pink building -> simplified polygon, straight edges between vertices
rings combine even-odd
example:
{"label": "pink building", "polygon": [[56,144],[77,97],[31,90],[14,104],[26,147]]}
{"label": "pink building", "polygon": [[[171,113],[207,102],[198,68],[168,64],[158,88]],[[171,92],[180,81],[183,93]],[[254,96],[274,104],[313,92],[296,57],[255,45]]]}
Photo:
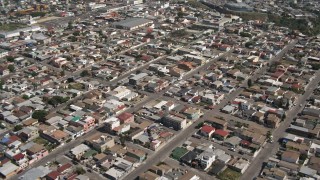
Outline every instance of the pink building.
{"label": "pink building", "polygon": [[91,117],[92,116],[89,116],[85,117],[79,120],[75,119],[76,120],[72,120],[71,119],[70,124],[77,127],[79,126],[83,128],[83,130],[85,133],[92,129],[95,125],[95,118]]}

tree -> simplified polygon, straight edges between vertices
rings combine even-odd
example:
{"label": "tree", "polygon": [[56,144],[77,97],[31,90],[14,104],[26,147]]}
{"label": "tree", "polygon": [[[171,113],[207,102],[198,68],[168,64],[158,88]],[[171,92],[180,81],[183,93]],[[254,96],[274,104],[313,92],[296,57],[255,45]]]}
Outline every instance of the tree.
{"label": "tree", "polygon": [[83,77],[91,75],[90,74],[88,70],[85,70],[81,72],[80,76]]}
{"label": "tree", "polygon": [[39,74],[36,72],[32,71],[31,74],[32,77],[35,77]]}
{"label": "tree", "polygon": [[79,36],[80,35],[80,31],[76,31],[74,32],[73,33],[74,36]]}
{"label": "tree", "polygon": [[26,100],[29,99],[29,96],[25,94],[21,96],[23,97],[22,98]]}
{"label": "tree", "polygon": [[14,57],[10,56],[7,56],[6,60],[7,58],[7,61],[12,62],[14,62]]}
{"label": "tree", "polygon": [[267,138],[270,139],[272,134],[271,135],[271,131],[268,131],[266,135]]}
{"label": "tree", "polygon": [[85,174],[86,172],[86,170],[81,167],[77,167],[76,170],[76,172],[79,176],[81,174]]}
{"label": "tree", "polygon": [[252,85],[252,80],[250,79],[248,79],[247,83],[248,87],[251,87]]}
{"label": "tree", "polygon": [[48,114],[48,112],[44,110],[35,110],[33,114],[32,113],[32,118],[36,119],[40,121],[44,121],[45,120],[45,116],[49,115]]}
{"label": "tree", "polygon": [[10,72],[14,72],[15,70],[15,69],[14,65],[10,64],[9,66],[8,64],[8,68]]}
{"label": "tree", "polygon": [[3,90],[4,81],[2,80],[0,80],[0,90]]}
{"label": "tree", "polygon": [[77,40],[78,39],[74,36],[71,36],[67,39],[70,39],[71,42],[76,42]]}
{"label": "tree", "polygon": [[70,29],[73,29],[73,25],[72,21],[69,21],[68,23],[68,27],[66,28]]}
{"label": "tree", "polygon": [[126,142],[125,136],[121,134],[119,138],[120,142],[122,146],[125,146],[125,142]]}
{"label": "tree", "polygon": [[23,130],[23,126],[21,125],[16,125],[15,127],[14,125],[13,131],[16,132],[21,130],[22,128]]}
{"label": "tree", "polygon": [[180,10],[177,14],[178,18],[182,18],[184,15],[185,14],[181,11]]}
{"label": "tree", "polygon": [[65,71],[64,70],[60,72],[60,76],[63,76],[61,77],[65,76]]}
{"label": "tree", "polygon": [[65,98],[61,96],[53,96],[53,97],[49,99],[48,104],[49,104],[55,107],[59,104],[61,104],[66,102],[70,99],[67,97]]}
{"label": "tree", "polygon": [[72,77],[71,77],[67,79],[67,82],[70,83],[74,82],[74,78]]}

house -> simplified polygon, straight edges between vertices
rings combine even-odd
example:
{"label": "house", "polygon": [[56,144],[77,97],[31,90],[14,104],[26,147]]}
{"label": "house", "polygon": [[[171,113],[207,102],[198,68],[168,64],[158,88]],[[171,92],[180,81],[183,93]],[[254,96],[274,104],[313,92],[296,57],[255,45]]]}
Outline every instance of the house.
{"label": "house", "polygon": [[20,169],[19,167],[14,164],[10,162],[8,162],[4,164],[0,167],[0,176],[5,179],[8,179],[16,174],[17,174],[17,173]]}
{"label": "house", "polygon": [[41,144],[37,144],[35,143],[34,145],[27,149],[26,148],[26,152],[29,158],[31,159],[29,163],[31,164],[32,163],[41,159],[49,154],[48,150],[42,145]]}
{"label": "house", "polygon": [[239,159],[230,160],[232,161],[228,163],[229,167],[236,171],[241,173],[243,174],[249,166],[250,165],[249,161],[248,161],[244,159],[241,158]]}
{"label": "house", "polygon": [[199,162],[200,167],[201,167],[205,170],[207,170],[209,167],[210,169],[210,167],[215,160],[216,157],[214,153],[210,151],[205,151],[201,153],[197,158]]}
{"label": "house", "polygon": [[119,119],[115,117],[110,117],[112,118],[107,118],[109,119],[105,120],[105,125],[106,129],[108,132],[112,132],[113,130],[114,129],[119,126],[120,126],[120,121]]}
{"label": "house", "polygon": [[264,122],[264,113],[263,113],[259,111],[258,111],[254,113],[251,118],[252,120],[260,124],[263,124]]}
{"label": "house", "polygon": [[41,137],[51,142],[51,143],[60,144],[64,142],[69,136],[69,134],[65,132],[58,129],[54,129],[54,130],[46,132],[47,131],[40,131],[40,137]]}
{"label": "house", "polygon": [[246,109],[248,110],[243,110],[242,112],[242,116],[245,118],[249,119],[253,119],[252,118],[256,112],[257,111],[250,109]]}
{"label": "house", "polygon": [[114,128],[112,131],[112,135],[113,134],[119,135],[125,133],[129,131],[131,127],[130,124],[123,124],[119,126]]}
{"label": "house", "polygon": [[131,93],[131,90],[124,86],[119,86],[113,90],[107,93],[110,95],[113,97],[114,97],[119,100],[122,100],[123,99]]}
{"label": "house", "polygon": [[193,120],[200,118],[200,117],[202,114],[201,110],[196,108],[191,107],[187,107],[181,112],[185,115],[186,115],[187,118]]}
{"label": "house", "polygon": [[125,173],[125,171],[119,168],[113,167],[111,168],[103,174],[109,179],[112,180],[119,180]]}
{"label": "house", "polygon": [[202,128],[200,129],[200,133],[204,136],[210,138],[215,131],[215,128],[211,126],[207,125],[206,125],[202,126]]}
{"label": "house", "polygon": [[75,147],[70,150],[70,154],[72,158],[77,159],[79,160],[84,154],[86,152],[90,150],[90,149],[87,145],[83,144],[81,144]]}
{"label": "house", "polygon": [[12,162],[13,162],[17,165],[22,169],[26,168],[28,165],[28,159],[25,154],[26,153],[19,153],[15,155],[12,157]]}
{"label": "house", "polygon": [[316,170],[319,175],[320,169],[320,158],[318,157],[313,156],[311,157],[310,157],[309,161],[309,165],[308,166],[312,169]]}
{"label": "house", "polygon": [[85,142],[87,144],[93,148],[94,149],[100,152],[103,152],[108,149],[114,146],[115,145],[114,138],[110,136],[106,136],[101,134],[102,133],[97,133],[92,136],[86,139]]}
{"label": "house", "polygon": [[77,127],[78,126],[82,127],[82,128],[85,133],[89,131],[94,127],[95,127],[96,119],[94,117],[90,116],[85,116],[87,117],[84,117],[80,119],[73,119],[70,121],[68,122],[72,125]]}
{"label": "house", "polygon": [[60,173],[56,171],[53,171],[51,172],[45,176],[46,180],[59,180],[60,178],[59,179]]}
{"label": "house", "polygon": [[287,173],[283,170],[282,170],[279,168],[265,168],[262,173],[265,176],[269,178],[280,180],[284,180],[288,179],[287,177]]}
{"label": "house", "polygon": [[133,167],[133,163],[127,160],[125,160],[127,159],[130,159],[130,157],[125,157],[127,158],[125,159],[124,158],[118,157],[117,157],[114,164],[114,167],[118,167],[120,169],[124,170],[126,172],[131,171],[129,170]]}
{"label": "house", "polygon": [[121,124],[126,123],[130,123],[134,122],[134,115],[130,113],[126,112],[123,113],[116,117],[120,120]]}
{"label": "house", "polygon": [[162,122],[164,126],[171,128],[173,128],[175,130],[180,130],[186,128],[187,124],[187,120],[183,118],[176,116],[172,115],[168,115],[164,117],[161,119],[161,123]]}
{"label": "house", "polygon": [[266,118],[265,122],[267,126],[268,127],[272,128],[276,128],[279,127],[280,123],[281,120],[274,114],[268,114],[267,118]]}
{"label": "house", "polygon": [[183,162],[183,163],[191,166],[193,161],[197,158],[197,153],[194,152],[194,151],[190,151],[184,155],[180,158],[180,161]]}
{"label": "house", "polygon": [[38,128],[37,128],[33,126],[27,126],[29,127],[24,127],[23,129],[18,132],[19,137],[24,141],[29,141],[34,139],[38,137],[39,137]]}
{"label": "house", "polygon": [[33,168],[27,171],[27,172],[18,178],[21,180],[29,180],[44,178],[47,174],[51,172],[52,171],[48,168],[50,167],[38,166],[40,167]]}
{"label": "house", "polygon": [[288,150],[284,152],[283,152],[281,156],[281,160],[291,163],[293,163],[297,164],[299,160],[300,154],[301,153],[294,151]]}
{"label": "house", "polygon": [[232,115],[236,113],[237,112],[237,108],[235,106],[227,105],[224,107],[223,108],[221,111],[227,114],[232,114]]}
{"label": "house", "polygon": [[217,129],[219,129],[226,130],[228,125],[228,122],[224,120],[213,117],[209,118],[206,120],[213,125],[212,126],[216,128]]}
{"label": "house", "polygon": [[213,134],[212,137],[219,140],[224,140],[228,137],[229,133],[230,132],[220,129],[216,129]]}
{"label": "house", "polygon": [[223,144],[228,147],[232,148],[236,148],[240,143],[241,142],[241,138],[237,137],[238,136],[235,136],[231,137],[225,140]]}
{"label": "house", "polygon": [[10,148],[16,148],[20,146],[22,144],[19,137],[15,135],[11,135],[13,136],[4,136],[1,140],[1,144],[3,144]]}
{"label": "house", "polygon": [[59,174],[64,174],[71,170],[72,168],[72,164],[68,163],[65,164],[57,168],[57,172],[61,173]]}
{"label": "house", "polygon": [[138,149],[136,149],[128,148],[127,151],[126,155],[133,158],[138,160],[138,162],[143,162],[141,161],[145,160],[146,156],[146,153]]}
{"label": "house", "polygon": [[220,103],[220,101],[224,98],[224,94],[220,93],[218,93],[216,94],[203,92],[203,94],[201,94],[201,101],[211,105],[215,105]]}

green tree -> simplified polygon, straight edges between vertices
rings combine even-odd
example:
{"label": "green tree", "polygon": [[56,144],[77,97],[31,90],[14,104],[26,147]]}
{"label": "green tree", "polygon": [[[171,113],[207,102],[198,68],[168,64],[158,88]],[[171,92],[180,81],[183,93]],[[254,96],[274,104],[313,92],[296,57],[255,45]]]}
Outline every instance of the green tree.
{"label": "green tree", "polygon": [[77,167],[76,170],[76,172],[79,176],[81,174],[85,174],[86,172],[86,170],[81,167]]}
{"label": "green tree", "polygon": [[29,99],[29,96],[25,94],[21,96],[23,97],[22,98],[26,100]]}
{"label": "green tree", "polygon": [[60,72],[60,76],[65,76],[65,71],[64,70]]}
{"label": "green tree", "polygon": [[180,10],[177,14],[178,18],[182,18],[184,15],[185,14],[181,11]]}
{"label": "green tree", "polygon": [[10,72],[14,72],[15,70],[15,68],[13,64],[9,64],[11,65],[8,65],[8,69]]}
{"label": "green tree", "polygon": [[21,130],[22,128],[23,130],[23,126],[21,125],[16,125],[15,127],[14,125],[13,131],[16,132]]}
{"label": "green tree", "polygon": [[67,98],[65,98],[61,96],[53,96],[53,97],[49,99],[48,104],[49,104],[55,107],[59,104],[61,104],[66,102],[70,99],[66,97]]}
{"label": "green tree", "polygon": [[11,62],[14,62],[14,57],[12,56],[7,56],[6,60],[7,58],[7,61]]}
{"label": "green tree", "polygon": [[66,28],[70,29],[73,29],[73,25],[72,21],[69,21],[68,23],[68,27]]}
{"label": "green tree", "polygon": [[80,31],[76,31],[74,32],[73,33],[74,36],[79,36],[80,35]]}
{"label": "green tree", "polygon": [[2,80],[0,80],[0,90],[3,90],[4,81]]}
{"label": "green tree", "polygon": [[32,118],[36,119],[40,121],[44,121],[45,120],[45,116],[49,115],[48,114],[48,112],[44,110],[35,110],[32,115]]}
{"label": "green tree", "polygon": [[251,87],[252,85],[252,80],[250,79],[248,79],[247,83],[248,87]]}
{"label": "green tree", "polygon": [[81,72],[80,76],[83,77],[91,75],[90,74],[88,70],[85,70]]}
{"label": "green tree", "polygon": [[270,139],[272,134],[271,131],[268,131],[266,135],[267,138]]}
{"label": "green tree", "polygon": [[73,42],[76,42],[77,40],[78,39],[74,36],[70,36],[68,39]]}

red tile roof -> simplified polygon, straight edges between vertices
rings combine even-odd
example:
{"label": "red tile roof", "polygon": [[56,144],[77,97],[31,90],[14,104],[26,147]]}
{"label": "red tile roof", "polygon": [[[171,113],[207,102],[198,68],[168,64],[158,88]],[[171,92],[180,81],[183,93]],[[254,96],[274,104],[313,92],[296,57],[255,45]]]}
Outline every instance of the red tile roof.
{"label": "red tile roof", "polygon": [[18,161],[24,158],[25,155],[21,153],[18,154],[14,156],[13,157],[14,160],[17,161]]}
{"label": "red tile roof", "polygon": [[208,133],[210,133],[215,130],[215,128],[211,126],[205,125],[201,128],[201,131]]}
{"label": "red tile roof", "polygon": [[56,171],[53,171],[51,172],[45,176],[51,179],[56,179],[59,175],[60,177],[60,173]]}
{"label": "red tile roof", "polygon": [[224,137],[229,135],[229,132],[228,131],[220,130],[222,129],[217,129],[214,133],[214,134]]}
{"label": "red tile roof", "polygon": [[125,112],[125,113],[120,114],[117,118],[121,121],[127,120],[128,119],[132,117],[133,115],[133,114]]}
{"label": "red tile roof", "polygon": [[60,173],[62,173],[66,170],[72,167],[73,166],[69,163],[67,163],[61,166],[62,167],[57,168],[57,171]]}

